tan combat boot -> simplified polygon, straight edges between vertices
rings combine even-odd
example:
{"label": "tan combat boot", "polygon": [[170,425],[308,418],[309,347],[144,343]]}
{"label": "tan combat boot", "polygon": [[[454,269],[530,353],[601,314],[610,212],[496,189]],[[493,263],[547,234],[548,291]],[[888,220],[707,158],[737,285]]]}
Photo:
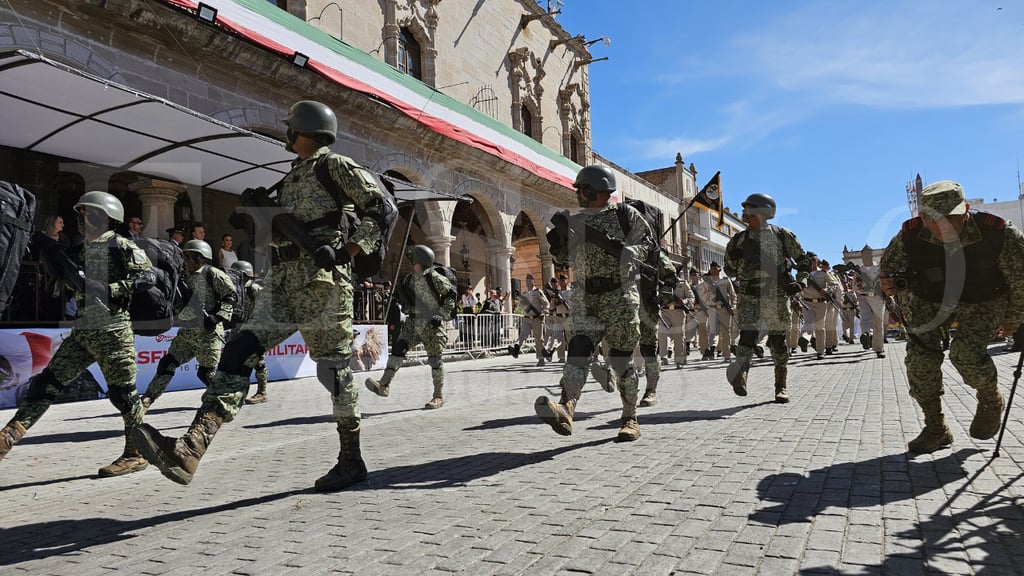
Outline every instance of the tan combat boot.
{"label": "tan combat boot", "polygon": [[360,451],[360,429],[358,425],[353,429],[345,428],[339,421],[338,428],[340,446],[337,464],[328,472],[316,480],[314,486],[317,491],[326,492],[333,492],[342,490],[356,483],[363,481],[367,478],[367,470]]}
{"label": "tan combat boot", "polygon": [[147,424],[142,424],[135,429],[134,440],[143,457],[158,467],[163,475],[174,482],[185,485],[190,484],[201,459],[207,450],[217,432],[223,423],[223,417],[215,412],[199,412],[188,431],[181,438],[172,438],[161,435],[159,431]]}
{"label": "tan combat boot", "polygon": [[775,403],[788,403],[790,399],[787,393],[787,384],[788,366],[783,365],[781,366],[775,366],[774,370],[775,378]]}
{"label": "tan combat boot", "polygon": [[432,399],[425,405],[425,409],[437,409],[443,407],[444,403],[442,391],[443,387],[443,383],[439,384],[434,384]]}
{"label": "tan combat boot", "polygon": [[952,443],[953,438],[950,430],[946,425],[941,408],[941,402],[938,398],[921,404],[925,419],[925,427],[917,437],[908,443],[909,451],[920,454],[933,452]]}
{"label": "tan combat boot", "polygon": [[628,442],[637,440],[640,436],[640,428],[636,416],[636,410],[635,406],[627,405],[623,407],[621,419],[621,426],[615,440],[617,442]]}
{"label": "tan combat boot", "polygon": [[257,392],[245,400],[245,403],[250,405],[255,404],[264,403],[268,401],[267,390],[267,382],[263,381],[257,381]]}
{"label": "tan combat boot", "polygon": [[125,446],[122,455],[109,465],[99,468],[98,473],[98,477],[114,477],[140,471],[148,467],[148,462],[142,456],[135,445],[133,430],[125,430]]}
{"label": "tan combat boot", "polygon": [[14,445],[23,438],[26,432],[26,428],[17,420],[12,420],[2,429],[0,429],[0,460],[2,460]]}
{"label": "tan combat boot", "polygon": [[726,376],[736,395],[743,396],[747,396],[747,377],[751,359],[750,355],[741,356],[737,355],[727,368]]}
{"label": "tan combat boot", "polygon": [[1005,404],[1002,396],[998,389],[994,387],[990,390],[977,390],[977,410],[970,427],[970,434],[973,438],[984,440],[993,438],[999,429]]}
{"label": "tan combat boot", "polygon": [[564,436],[568,436],[572,434],[573,419],[576,401],[572,399],[567,399],[560,403],[555,403],[546,396],[539,396],[535,402],[535,411],[544,423],[550,425],[555,432]]}
{"label": "tan combat boot", "polygon": [[395,370],[385,369],[381,379],[378,381],[368,377],[365,381],[365,385],[368,390],[381,397],[388,397],[390,393],[390,384],[396,372]]}

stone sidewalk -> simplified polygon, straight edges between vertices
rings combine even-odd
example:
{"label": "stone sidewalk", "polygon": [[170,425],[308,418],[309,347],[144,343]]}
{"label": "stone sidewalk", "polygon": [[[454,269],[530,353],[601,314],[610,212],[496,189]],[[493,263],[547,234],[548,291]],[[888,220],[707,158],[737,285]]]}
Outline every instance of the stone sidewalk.
{"label": "stone sidewalk", "polygon": [[[532,359],[502,357],[449,363],[445,408],[423,411],[431,389],[427,366],[402,368],[387,399],[363,391],[363,453],[371,473],[368,481],[344,493],[320,494],[310,490],[314,480],[333,465],[338,445],[326,392],[314,379],[272,383],[270,403],[248,407],[219,433],[190,487],[170,483],[154,468],[122,478],[97,479],[94,472],[121,452],[121,420],[106,400],[55,405],[0,465],[0,492],[6,500],[0,532],[0,574],[92,576],[114,572],[161,575],[466,574],[934,574],[1024,574],[1024,429],[1018,397],[999,458],[991,459],[995,441],[976,442],[967,435],[976,402],[947,361],[944,405],[955,440],[953,448],[914,458],[904,448],[922,427],[919,410],[906,392],[903,343],[891,343],[885,360],[849,344],[820,362],[798,353],[790,365],[791,405],[772,404],[772,368],[767,360],[756,362],[750,374],[750,396],[737,398],[725,381],[723,361],[698,363],[664,371],[657,406],[640,409],[641,440],[615,444],[620,400],[589,382],[578,409],[574,436],[557,436],[533,414],[533,400],[540,394],[556,395],[560,364],[535,369]],[[146,419],[158,428],[179,435],[192,418],[199,390],[165,394]],[[992,345],[1004,393],[1009,391],[1018,357]]]}

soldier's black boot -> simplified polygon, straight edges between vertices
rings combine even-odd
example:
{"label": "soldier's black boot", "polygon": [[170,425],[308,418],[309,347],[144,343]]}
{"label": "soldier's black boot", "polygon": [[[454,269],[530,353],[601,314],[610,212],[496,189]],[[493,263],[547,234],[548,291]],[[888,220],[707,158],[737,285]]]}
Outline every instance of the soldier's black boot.
{"label": "soldier's black boot", "polygon": [[199,412],[187,432],[180,438],[165,437],[149,424],[141,424],[134,431],[135,443],[144,458],[158,467],[163,475],[174,482],[185,485],[191,482],[198,465],[224,420],[221,415],[211,410]]}
{"label": "soldier's black boot", "polygon": [[917,437],[908,443],[908,451],[921,454],[933,452],[952,443],[953,439],[951,432],[945,422],[941,407],[941,402],[938,398],[921,404],[925,419],[925,427]]}
{"label": "soldier's black boot", "polygon": [[0,429],[0,460],[2,460],[14,445],[23,438],[26,432],[26,428],[17,420],[12,420],[2,429]]}
{"label": "soldier's black boot", "polygon": [[339,422],[338,427],[340,446],[337,464],[328,472],[316,480],[314,486],[317,491],[326,492],[333,492],[342,490],[367,478],[367,469],[361,456],[360,443],[360,428],[358,424],[353,428],[348,428],[352,424]]}

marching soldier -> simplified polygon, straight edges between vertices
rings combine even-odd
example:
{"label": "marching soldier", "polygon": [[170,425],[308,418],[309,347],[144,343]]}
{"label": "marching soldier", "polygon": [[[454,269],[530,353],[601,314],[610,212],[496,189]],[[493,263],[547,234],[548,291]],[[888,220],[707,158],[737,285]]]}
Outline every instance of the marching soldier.
{"label": "marching soldier", "polygon": [[958,321],[957,335],[950,345],[949,358],[965,383],[977,391],[977,409],[970,426],[970,436],[984,441],[995,436],[1000,427],[1004,401],[999,389],[996,367],[986,349],[1000,328],[1017,339],[1024,331],[1024,235],[1012,224],[993,214],[969,211],[962,187],[954,181],[944,180],[929,185],[920,192],[920,215],[905,222],[884,252],[881,263],[881,287],[888,297],[905,290],[910,292],[905,301],[906,327],[908,335],[906,365],[911,397],[916,400],[924,412],[925,426],[919,435],[908,443],[908,449],[915,453],[931,453],[953,442],[942,412],[943,376],[942,326]]}
{"label": "marching soldier", "polygon": [[855,321],[859,313],[859,305],[856,291],[853,286],[853,280],[852,276],[848,274],[844,274],[841,278],[843,287],[842,300],[842,309],[841,318],[842,324],[843,340],[851,344],[855,342]]}
{"label": "marching soldier", "polygon": [[701,354],[700,360],[714,359],[710,347],[710,309],[708,305],[710,298],[706,276],[702,277],[696,268],[689,268],[690,287],[694,295],[694,307],[693,324],[686,340],[695,342]]}
{"label": "marching soldier", "polygon": [[543,331],[545,320],[550,303],[544,292],[536,287],[535,280],[533,274],[527,274],[525,278],[527,291],[519,295],[519,300],[523,308],[523,320],[517,342],[509,347],[509,353],[514,358],[518,358],[522,344],[532,332],[535,344],[535,354],[538,366],[545,366],[544,341]]}
{"label": "marching soldier", "polygon": [[[331,152],[328,147],[336,139],[337,117],[323,102],[299,101],[291,107],[286,118],[288,150],[298,154],[292,168],[281,184],[275,201],[265,189],[247,190],[242,196],[243,205],[257,216],[273,211],[273,226],[279,259],[266,276],[266,287],[274,296],[260,295],[250,321],[235,331],[223,351],[221,360],[189,430],[180,438],[166,437],[147,424],[135,430],[140,449],[172,481],[189,484],[220,426],[236,417],[249,387],[252,371],[264,352],[299,330],[317,367],[317,379],[330,393],[340,444],[337,464],[313,484],[317,491],[337,491],[364,480],[368,473],[360,451],[359,387],[355,384],[349,366],[353,333],[353,284],[351,259],[361,252],[372,252],[381,235],[381,225],[392,212],[374,178],[351,159]],[[335,224],[339,205],[315,174],[318,160],[345,197],[345,203],[354,205],[365,217],[345,236]],[[272,205],[273,210],[253,208]]]}
{"label": "marching soldier", "polygon": [[659,333],[659,347],[662,366],[668,365],[668,339],[672,338],[672,352],[676,367],[679,368],[687,364],[688,325],[693,324],[695,329],[694,310],[694,294],[680,267],[678,274],[678,281],[672,295],[672,300],[662,308],[661,316],[664,323],[663,328]]}
{"label": "marching soldier", "polygon": [[839,303],[842,297],[842,285],[838,278],[831,269],[828,262],[825,260],[820,261],[820,269],[825,273],[826,281],[825,287],[830,299],[825,315],[825,354],[830,355],[837,352],[838,341],[840,308]]}
{"label": "marching soldier", "polygon": [[147,411],[166,389],[180,366],[195,358],[198,362],[197,378],[206,386],[210,385],[212,376],[220,359],[224,335],[223,324],[230,322],[237,297],[234,285],[226,273],[212,265],[213,255],[212,249],[205,241],[192,239],[183,244],[184,270],[192,296],[177,317],[179,329],[169,348],[168,353],[159,360],[155,374],[147,386],[141,400]]}
{"label": "marching soldier", "polygon": [[[231,264],[231,268],[240,271],[245,278],[245,292],[244,309],[242,319],[243,323],[251,318],[254,310],[257,297],[263,287],[255,281],[255,272],[251,263],[245,260],[239,260]],[[267,389],[269,375],[265,355],[261,355],[255,366],[255,375],[257,383],[257,392],[245,400],[246,404],[255,404],[264,403],[268,400]]]}
{"label": "marching soldier", "polygon": [[[610,347],[610,364],[617,380],[622,405],[621,426],[617,436],[617,441],[633,441],[641,436],[636,416],[638,379],[631,355],[639,340],[639,293],[635,278],[635,261],[645,261],[646,250],[655,248],[652,232],[641,214],[626,204],[610,204],[610,196],[616,189],[615,173],[608,167],[593,164],[580,170],[574,184],[581,212],[570,216],[560,213],[552,220],[555,227],[549,234],[556,263],[573,262],[578,289],[574,290],[572,313],[573,335],[568,345],[568,356],[561,379],[562,397],[556,402],[545,396],[536,399],[535,408],[536,414],[558,434],[571,436],[574,412],[582,392],[595,348],[605,338]],[[620,223],[618,210],[624,210],[628,226],[626,231]]]}
{"label": "marching soldier", "polygon": [[878,358],[884,358],[885,321],[888,315],[884,304],[882,290],[880,284],[880,274],[879,267],[874,265],[873,258],[873,250],[866,244],[861,253],[862,263],[859,269],[858,288],[857,294],[860,305],[860,323],[861,329],[860,342],[865,350],[870,347],[875,351]]}
{"label": "marching soldier", "polygon": [[713,308],[715,317],[717,321],[717,351],[727,362],[730,358],[733,339],[733,328],[736,300],[736,292],[731,280],[728,276],[720,276],[721,268],[717,262],[712,261],[709,266],[710,286],[709,286],[712,296]]}
{"label": "marching soldier", "polygon": [[[767,330],[767,342],[774,365],[775,385],[775,403],[788,403],[787,380],[789,351],[786,345],[785,335],[790,323],[790,296],[802,292],[811,264],[795,235],[787,229],[766,223],[775,216],[776,203],[769,195],[751,194],[742,204],[741,218],[748,227],[730,239],[726,249],[726,273],[737,275],[742,287],[738,305],[740,336],[735,359],[727,369],[727,378],[735,393],[741,396],[747,395],[747,376],[759,331],[763,325]],[[795,279],[788,272],[789,260],[796,262],[797,272]]]}
{"label": "marching soldier", "polygon": [[557,350],[558,353],[558,362],[565,362],[567,343],[570,335],[569,324],[569,315],[571,310],[570,297],[570,291],[568,285],[568,276],[560,274],[558,278],[552,277],[545,289],[549,302],[549,313],[548,317],[550,325],[547,335],[547,341],[545,346],[547,359],[551,360]]}
{"label": "marching soldier", "polygon": [[830,295],[826,289],[828,278],[826,273],[820,269],[820,262],[816,254],[812,252],[806,252],[810,262],[811,273],[808,278],[807,285],[799,295],[806,308],[805,321],[801,332],[810,330],[817,359],[824,359],[826,318],[827,310],[830,306]]}
{"label": "marching soldier", "polygon": [[[656,252],[657,258],[649,257],[648,262],[657,264],[656,269],[645,272],[639,280],[640,298],[639,316],[640,320],[640,336],[637,349],[644,364],[643,373],[647,384],[639,405],[643,407],[653,406],[657,401],[656,393],[660,377],[660,368],[658,351],[661,316],[661,305],[674,301],[674,290],[678,281],[675,268],[663,249],[653,246],[649,249]],[[660,236],[659,231],[652,225],[656,236]]]}
{"label": "marching soldier", "polygon": [[443,392],[445,372],[441,356],[449,341],[444,323],[456,305],[456,290],[445,275],[432,268],[435,253],[426,245],[418,245],[411,248],[408,255],[413,265],[414,272],[406,276],[399,293],[403,308],[408,316],[394,345],[382,377],[379,381],[372,378],[365,379],[365,387],[378,396],[389,397],[391,382],[404,361],[406,352],[421,342],[427,353],[427,362],[430,367],[433,386],[433,398],[425,405],[425,409],[438,409],[444,406]]}
{"label": "marching soldier", "polygon": [[137,368],[133,333],[128,310],[131,294],[145,285],[156,282],[147,255],[131,241],[115,234],[111,226],[123,220],[124,210],[120,200],[103,191],[91,191],[82,195],[74,207],[78,215],[79,230],[84,234],[84,246],[69,258],[56,243],[43,258],[54,277],[60,277],[74,293],[77,309],[72,330],[59,347],[46,367],[29,381],[26,394],[19,402],[15,415],[0,432],[0,461],[44,414],[60,393],[92,364],[97,362],[106,381],[108,398],[122,416],[125,433],[125,445],[121,456],[97,472],[100,477],[117,476],[139,471],[147,467],[147,461],[138,450],[132,432],[143,421],[144,409],[135,387]]}

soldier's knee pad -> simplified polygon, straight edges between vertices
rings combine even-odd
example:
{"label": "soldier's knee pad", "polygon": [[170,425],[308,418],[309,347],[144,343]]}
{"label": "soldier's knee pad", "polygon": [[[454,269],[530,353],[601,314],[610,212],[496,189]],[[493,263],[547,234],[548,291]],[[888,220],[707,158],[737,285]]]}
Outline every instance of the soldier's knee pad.
{"label": "soldier's knee pad", "polygon": [[769,335],[767,339],[767,343],[770,351],[774,354],[779,355],[783,354],[787,351],[786,339],[785,335],[777,334],[779,335]]}
{"label": "soldier's knee pad", "polygon": [[129,387],[109,387],[107,393],[109,399],[116,409],[123,414],[128,412],[139,400],[139,396],[134,386]]}
{"label": "soldier's knee pad", "polygon": [[408,342],[404,339],[399,339],[393,345],[391,354],[394,356],[404,357],[409,347]]}
{"label": "soldier's knee pad", "polygon": [[752,348],[756,345],[758,334],[758,330],[741,330],[737,345]]}
{"label": "soldier's knee pad", "polygon": [[646,358],[652,358],[657,356],[658,348],[656,344],[640,344],[639,349],[642,356]]}
{"label": "soldier's knee pad", "polygon": [[180,362],[171,354],[167,354],[159,359],[156,371],[156,375],[173,376],[176,370],[180,366]]}
{"label": "soldier's knee pad", "polygon": [[348,360],[316,360],[316,378],[327,390],[333,396],[341,396],[342,383],[338,373],[344,371],[350,379],[352,374],[348,370]]}
{"label": "soldier's knee pad", "polygon": [[567,345],[567,362],[582,367],[586,368],[590,361],[590,357],[594,349],[594,344],[589,337],[582,335],[574,335],[569,341]]}
{"label": "soldier's knee pad", "polygon": [[206,386],[210,386],[212,380],[212,376],[215,372],[215,368],[205,367],[200,366],[197,371],[197,376]]}
{"label": "soldier's knee pad", "polygon": [[609,352],[609,356],[608,361],[610,365],[617,374],[624,375],[632,360],[632,351],[619,350],[615,349],[611,349]]}
{"label": "soldier's knee pad", "polygon": [[61,391],[62,387],[57,380],[52,370],[46,368],[36,376],[32,377],[27,387],[27,391],[24,397],[24,401],[28,402],[45,401],[53,402]]}
{"label": "soldier's knee pad", "polygon": [[241,376],[249,378],[252,372],[252,367],[245,364],[252,355],[262,356],[265,351],[260,345],[258,340],[252,332],[244,331],[237,336],[232,338],[225,346],[222,352],[218,369],[227,374]]}
{"label": "soldier's knee pad", "polygon": [[438,369],[442,367],[442,360],[440,356],[434,357],[427,357],[427,363],[431,369]]}

